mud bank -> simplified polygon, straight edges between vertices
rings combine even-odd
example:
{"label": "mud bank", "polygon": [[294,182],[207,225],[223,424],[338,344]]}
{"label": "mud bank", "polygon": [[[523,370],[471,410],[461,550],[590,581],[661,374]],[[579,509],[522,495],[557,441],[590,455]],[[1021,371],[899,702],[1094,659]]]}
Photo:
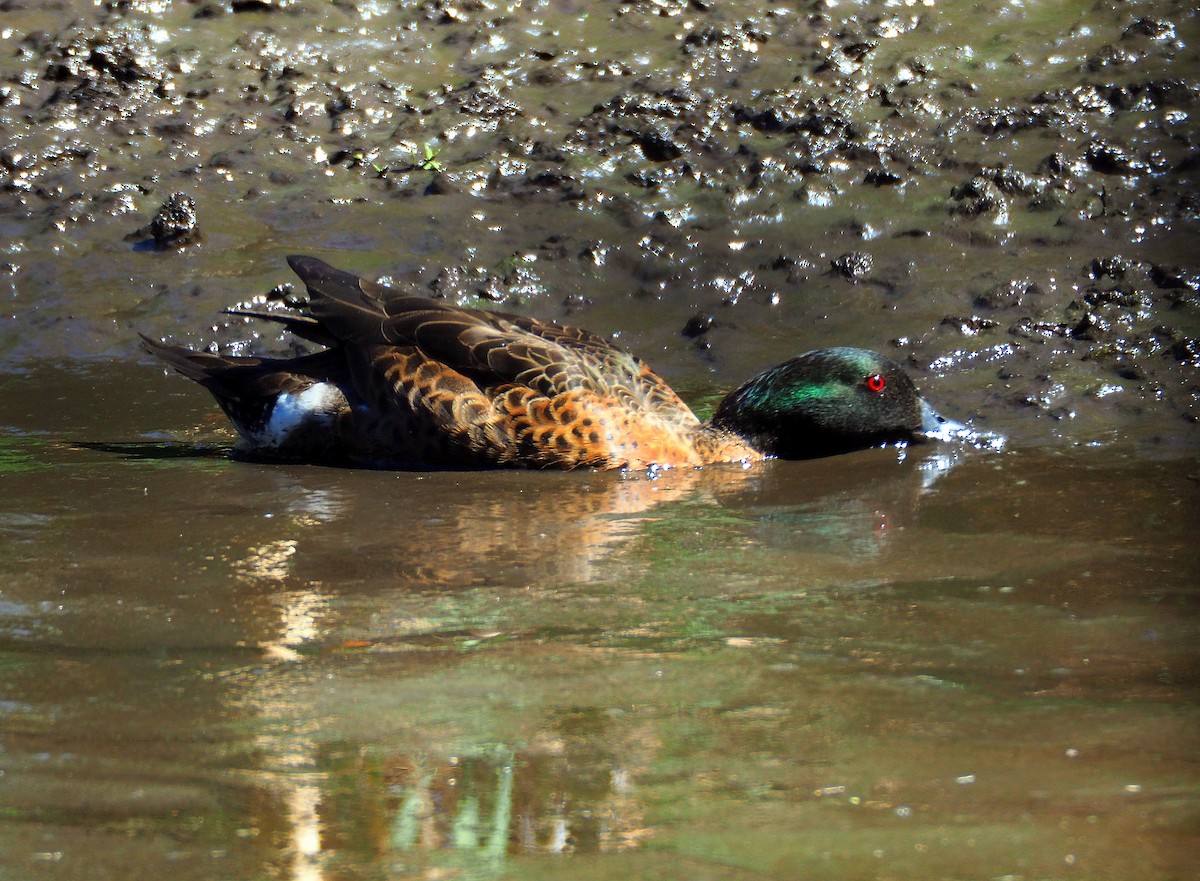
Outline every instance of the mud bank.
{"label": "mud bank", "polygon": [[948,410],[1027,440],[1194,442],[1198,407],[1200,268],[1193,252],[1200,225],[1196,11],[1186,4],[964,3],[515,2],[26,2],[0,4],[0,365],[12,371],[45,358],[85,365],[138,356],[133,329],[237,347],[260,331],[219,317],[220,307],[256,299],[289,280],[281,256],[310,250],[347,268],[476,306],[494,303],[615,333],[695,397],[715,394],[766,364],[819,344],[867,345],[906,360]]}

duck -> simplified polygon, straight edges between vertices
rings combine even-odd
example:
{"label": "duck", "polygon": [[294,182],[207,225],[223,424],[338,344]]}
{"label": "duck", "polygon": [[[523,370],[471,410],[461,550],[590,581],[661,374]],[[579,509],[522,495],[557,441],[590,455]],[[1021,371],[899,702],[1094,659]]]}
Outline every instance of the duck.
{"label": "duck", "polygon": [[608,339],[580,328],[525,316],[462,307],[447,301],[412,295],[338,269],[312,256],[290,256],[287,262],[307,289],[307,299],[285,298],[289,311],[226,310],[229,314],[281,324],[289,334],[320,347],[308,354],[278,358],[198,352],[140,334],[147,350],[175,371],[207,388],[240,435],[242,452],[264,459],[394,469],[546,468],[650,469],[821,457],[884,445],[944,437],[959,425],[937,414],[898,363],[869,349],[838,347],[807,351],[750,379],[723,399],[706,422],[697,417],[677,393],[642,360]]}

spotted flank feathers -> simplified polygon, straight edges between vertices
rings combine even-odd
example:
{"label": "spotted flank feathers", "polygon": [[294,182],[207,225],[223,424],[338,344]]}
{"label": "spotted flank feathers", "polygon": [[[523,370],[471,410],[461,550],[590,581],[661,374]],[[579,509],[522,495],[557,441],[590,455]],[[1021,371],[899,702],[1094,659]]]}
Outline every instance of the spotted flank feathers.
{"label": "spotted flank feathers", "polygon": [[308,300],[291,313],[234,312],[282,324],[294,335],[325,348],[311,355],[281,359],[215,355],[170,345],[142,336],[149,351],[211,392],[253,453],[275,459],[396,468],[457,468],[490,467],[640,469],[655,466],[692,466],[775,457],[805,458],[918,437],[947,424],[921,398],[899,365],[861,348],[810,351],[748,382],[724,400],[710,422],[701,422],[670,387],[640,359],[589,331],[526,317],[457,307],[444,301],[409,295],[338,270],[312,257],[292,257],[287,261],[307,287]]}

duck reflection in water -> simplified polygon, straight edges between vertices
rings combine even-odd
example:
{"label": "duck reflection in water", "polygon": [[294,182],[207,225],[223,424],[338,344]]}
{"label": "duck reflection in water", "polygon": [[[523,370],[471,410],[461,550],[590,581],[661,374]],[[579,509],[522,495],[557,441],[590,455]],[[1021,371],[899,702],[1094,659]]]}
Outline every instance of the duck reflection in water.
{"label": "duck reflection in water", "polygon": [[[480,697],[489,690],[486,660],[569,637],[577,672],[557,671],[581,687],[613,638],[659,645],[674,623],[644,602],[653,592],[629,586],[655,579],[659,545],[694,548],[682,566],[704,566],[715,532],[720,546],[753,545],[755,565],[780,563],[782,585],[797,595],[846,582],[849,557],[859,571],[873,557],[875,571],[903,575],[907,564],[891,555],[896,528],[912,523],[930,487],[919,456],[897,465],[895,451],[872,450],[844,460],[846,468],[811,463],[677,470],[652,478],[644,474],[403,473],[392,475],[341,469],[236,466],[250,498],[271,500],[273,516],[259,518],[255,530],[231,539],[225,555],[268,665],[229,682],[243,693],[234,703],[259,717],[258,759],[271,800],[261,805],[293,830],[291,878],[318,880],[340,847],[364,847],[399,864],[468,871],[479,878],[501,875],[513,855],[610,853],[639,848],[652,834],[639,786],[662,748],[657,721],[602,709],[617,696],[514,715]],[[444,701],[462,713],[476,700],[492,742],[481,746],[459,732],[461,717],[439,717],[433,705]],[[692,588],[716,599],[746,589],[748,573],[727,560],[720,575]],[[634,602],[624,636],[611,628],[624,619],[607,599],[603,616],[587,612],[603,596],[623,588]],[[404,529],[364,535],[355,525],[400,520]],[[650,681],[663,659],[652,648],[641,662]],[[380,492],[380,480],[403,482],[404,492]]]}

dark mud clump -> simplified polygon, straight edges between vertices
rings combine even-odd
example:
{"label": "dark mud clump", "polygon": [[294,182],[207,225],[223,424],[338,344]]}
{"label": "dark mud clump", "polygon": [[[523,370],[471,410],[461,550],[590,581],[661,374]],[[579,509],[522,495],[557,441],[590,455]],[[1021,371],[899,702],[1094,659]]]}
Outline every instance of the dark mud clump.
{"label": "dark mud clump", "polygon": [[[283,251],[316,250],[353,269],[464,303],[512,307],[615,330],[671,373],[727,385],[768,363],[817,344],[869,345],[936,375],[946,408],[1016,433],[1147,439],[1190,431],[1197,418],[1198,236],[1197,11],[1182,3],[1062,7],[1051,30],[1034,10],[1005,15],[960,4],[903,7],[871,1],[851,11],[742,3],[616,3],[599,16],[570,4],[444,3],[130,2],[0,6],[8,53],[0,61],[0,204],[10,326],[0,331],[0,351],[10,367],[32,357],[133,356],[132,326],[163,333],[205,326],[218,308],[279,283]],[[243,339],[245,323],[216,330],[217,342]],[[130,216],[156,219],[129,242]],[[199,239],[194,205],[204,205],[205,238]],[[115,257],[150,244],[134,264]]]}
{"label": "dark mud clump", "polygon": [[195,201],[191,196],[181,193],[174,193],[169,196],[155,215],[150,224],[130,234],[126,239],[137,243],[137,247],[161,250],[180,247],[200,241],[201,235],[199,228]]}

